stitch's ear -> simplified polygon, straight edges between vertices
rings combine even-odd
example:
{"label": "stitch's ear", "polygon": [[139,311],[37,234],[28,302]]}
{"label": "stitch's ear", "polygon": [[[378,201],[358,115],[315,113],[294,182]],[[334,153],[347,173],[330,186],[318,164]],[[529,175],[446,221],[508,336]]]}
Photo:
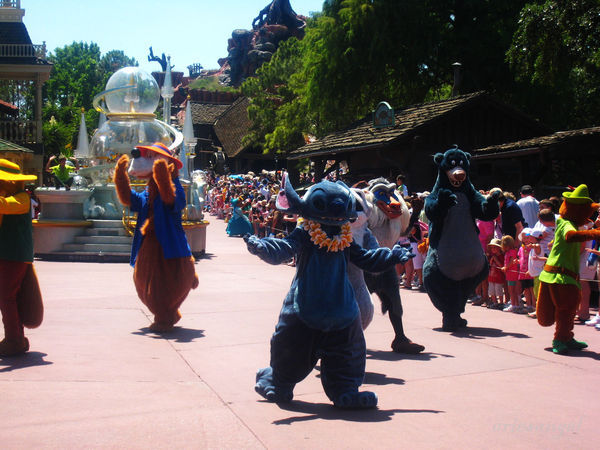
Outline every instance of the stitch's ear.
{"label": "stitch's ear", "polygon": [[282,176],[281,187],[276,199],[276,208],[284,212],[287,212],[299,214],[300,212],[302,201],[298,195],[293,188],[288,178],[287,172],[284,172]]}
{"label": "stitch's ear", "polygon": [[434,161],[436,164],[436,165],[440,166],[442,161],[443,161],[444,154],[440,153],[436,153],[434,156]]}

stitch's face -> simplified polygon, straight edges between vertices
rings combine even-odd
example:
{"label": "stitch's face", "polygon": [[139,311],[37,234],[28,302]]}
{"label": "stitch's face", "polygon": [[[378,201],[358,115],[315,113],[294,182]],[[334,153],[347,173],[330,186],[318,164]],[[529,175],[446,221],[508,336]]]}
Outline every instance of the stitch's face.
{"label": "stitch's face", "polygon": [[468,178],[470,156],[471,155],[457,148],[449,149],[443,154],[439,153],[434,156],[434,161],[438,166],[440,177],[443,172],[447,178],[449,186],[454,189],[459,189]]}
{"label": "stitch's face", "polygon": [[304,203],[302,216],[307,219],[313,220],[326,225],[340,225],[356,219],[356,211],[354,198],[350,190],[344,183],[336,182],[323,181],[309,188],[303,199]]}
{"label": "stitch's face", "polygon": [[341,225],[347,222],[356,220],[357,216],[354,197],[350,189],[341,181],[334,182],[326,181],[322,181],[310,187],[301,199],[287,180],[287,175],[284,175],[282,182],[282,187],[277,199],[277,207],[281,210],[293,214],[298,214],[305,219],[315,221],[325,225]]}

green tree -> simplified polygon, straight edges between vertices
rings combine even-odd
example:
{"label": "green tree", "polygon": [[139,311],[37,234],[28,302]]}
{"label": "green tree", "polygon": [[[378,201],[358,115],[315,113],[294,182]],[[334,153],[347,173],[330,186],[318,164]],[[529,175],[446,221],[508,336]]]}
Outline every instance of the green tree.
{"label": "green tree", "polygon": [[279,48],[268,63],[263,64],[257,71],[257,76],[246,80],[242,86],[242,93],[251,99],[251,103],[248,109],[248,113],[252,123],[249,134],[244,138],[245,145],[254,145],[262,148],[266,153],[285,152],[298,147],[303,141],[302,133],[310,128],[306,120],[306,115],[301,101],[290,85],[291,77],[299,70],[302,56],[300,52],[300,47],[298,39],[290,39],[281,43]]}
{"label": "green tree", "polygon": [[521,86],[522,101],[527,107],[546,122],[559,129],[597,125],[597,118],[600,113],[600,2],[596,0],[584,0],[560,1],[548,0],[528,4],[521,12],[518,28],[514,35],[507,57]]}
{"label": "green tree", "polygon": [[45,99],[42,114],[44,122],[43,130],[46,153],[56,153],[76,144],[80,121],[81,107],[85,110],[87,128],[90,136],[98,121],[98,114],[92,107],[93,98],[104,90],[108,78],[117,70],[123,67],[137,64],[136,60],[128,57],[120,50],[112,50],[102,56],[98,44],[92,43],[75,42],[62,48],[58,48],[49,55],[49,59],[54,65],[49,81],[44,85]]}
{"label": "green tree", "polygon": [[48,58],[54,65],[52,74],[45,86],[48,102],[60,107],[71,106],[83,107],[87,109],[91,109],[93,97],[103,89],[102,80],[102,74],[99,67],[101,53],[97,44],[92,43],[75,42],[62,48],[57,48]]}
{"label": "green tree", "polygon": [[426,101],[448,98],[453,82],[452,62],[460,61],[463,66],[463,93],[484,90],[503,94],[510,89],[512,78],[505,56],[516,27],[516,20],[525,0],[459,0],[329,0],[324,2],[323,11],[309,19],[303,40],[289,48],[280,48],[270,63],[257,73],[257,79],[245,82],[244,93],[252,98],[250,114],[255,124],[247,140],[261,144],[268,151],[293,149],[303,143],[299,138],[303,132],[320,136],[346,126],[370,113],[380,101],[385,100],[397,108]]}
{"label": "green tree", "polygon": [[111,50],[101,57],[98,68],[101,76],[101,89],[103,90],[110,76],[118,70],[124,67],[135,66],[139,65],[135,58],[131,58],[125,55],[125,53],[121,50]]}

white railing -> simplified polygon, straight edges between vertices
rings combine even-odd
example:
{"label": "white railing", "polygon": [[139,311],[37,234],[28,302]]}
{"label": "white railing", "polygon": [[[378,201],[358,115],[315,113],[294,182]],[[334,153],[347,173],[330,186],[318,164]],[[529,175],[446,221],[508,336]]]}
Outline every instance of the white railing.
{"label": "white railing", "polygon": [[20,0],[0,0],[0,8],[13,8],[20,9]]}
{"label": "white railing", "polygon": [[2,120],[0,120],[0,139],[13,142],[18,144],[29,143],[37,143],[37,126],[35,121]]}
{"label": "white railing", "polygon": [[23,44],[0,44],[0,57],[38,57],[44,59],[46,58],[46,47],[45,43],[41,45]]}

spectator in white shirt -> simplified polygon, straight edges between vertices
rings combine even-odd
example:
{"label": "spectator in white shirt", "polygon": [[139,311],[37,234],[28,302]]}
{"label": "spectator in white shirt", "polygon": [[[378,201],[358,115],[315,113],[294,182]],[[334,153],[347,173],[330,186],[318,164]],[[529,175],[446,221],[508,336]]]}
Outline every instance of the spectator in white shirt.
{"label": "spectator in white shirt", "polygon": [[521,210],[526,223],[525,227],[526,226],[533,227],[536,223],[538,219],[539,207],[539,203],[537,199],[533,196],[533,188],[529,185],[523,185],[520,190],[521,199],[518,200],[517,203]]}

